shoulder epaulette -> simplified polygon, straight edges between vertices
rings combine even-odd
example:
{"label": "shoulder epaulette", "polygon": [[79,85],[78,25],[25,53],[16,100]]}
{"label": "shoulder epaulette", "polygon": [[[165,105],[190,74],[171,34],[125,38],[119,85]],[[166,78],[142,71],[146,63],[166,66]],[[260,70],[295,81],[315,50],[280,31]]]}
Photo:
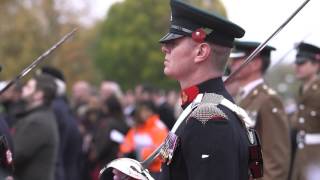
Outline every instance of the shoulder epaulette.
{"label": "shoulder epaulette", "polygon": [[199,120],[202,124],[206,124],[209,120],[226,120],[228,119],[227,115],[217,106],[220,104],[221,100],[223,97],[219,95],[212,93],[206,93],[203,98],[201,102],[197,108],[191,113],[190,117]]}

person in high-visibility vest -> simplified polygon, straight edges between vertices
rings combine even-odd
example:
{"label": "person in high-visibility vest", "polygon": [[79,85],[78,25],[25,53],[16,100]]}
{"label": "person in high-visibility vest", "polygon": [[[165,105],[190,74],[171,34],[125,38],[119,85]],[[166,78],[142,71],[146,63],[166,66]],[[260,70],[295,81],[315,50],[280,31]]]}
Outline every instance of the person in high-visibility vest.
{"label": "person in high-visibility vest", "polygon": [[[168,130],[164,124],[160,119],[158,114],[156,114],[155,106],[152,101],[142,101],[137,103],[134,115],[134,119],[135,125],[131,128],[127,134],[123,143],[120,147],[120,153],[123,156],[127,156],[130,154],[135,156],[139,160],[143,160],[147,158],[165,139],[168,133]],[[160,172],[161,164],[161,160],[162,159],[158,158],[148,168],[155,178]]]}

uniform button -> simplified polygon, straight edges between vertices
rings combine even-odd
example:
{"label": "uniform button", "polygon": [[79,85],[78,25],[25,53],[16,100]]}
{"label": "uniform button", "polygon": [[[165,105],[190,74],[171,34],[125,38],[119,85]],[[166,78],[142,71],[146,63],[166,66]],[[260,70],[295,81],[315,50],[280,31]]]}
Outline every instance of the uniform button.
{"label": "uniform button", "polygon": [[299,123],[303,124],[305,121],[306,120],[302,117],[299,118]]}
{"label": "uniform button", "polygon": [[257,116],[257,112],[255,111],[254,111],[250,114],[252,114],[252,116],[256,117]]}
{"label": "uniform button", "polygon": [[277,113],[278,111],[278,109],[277,108],[273,108],[272,111],[273,113]]}
{"label": "uniform button", "polygon": [[304,110],[305,106],[302,104],[300,104],[299,107],[300,110]]}
{"label": "uniform button", "polygon": [[257,95],[258,94],[258,90],[254,90],[253,95]]}
{"label": "uniform button", "polygon": [[269,88],[265,85],[263,85],[263,89],[266,90]]}
{"label": "uniform button", "polygon": [[312,117],[316,116],[317,115],[316,111],[311,111],[310,114]]}
{"label": "uniform button", "polygon": [[316,84],[312,86],[313,91],[314,90],[317,90],[318,88],[318,84],[317,86]]}
{"label": "uniform button", "polygon": [[268,94],[271,95],[275,95],[277,93],[272,89],[268,89]]}
{"label": "uniform button", "polygon": [[299,149],[303,149],[304,148],[304,144],[303,143],[299,143],[298,146]]}
{"label": "uniform button", "polygon": [[299,131],[297,135],[297,139],[296,139],[298,144],[298,148],[300,149],[304,148],[304,143],[305,133],[306,135],[305,131],[301,130],[303,131]]}

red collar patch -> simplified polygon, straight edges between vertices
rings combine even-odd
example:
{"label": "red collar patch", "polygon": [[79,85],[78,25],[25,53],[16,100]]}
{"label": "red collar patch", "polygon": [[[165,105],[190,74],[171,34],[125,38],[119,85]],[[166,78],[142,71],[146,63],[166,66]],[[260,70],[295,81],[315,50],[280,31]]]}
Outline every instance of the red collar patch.
{"label": "red collar patch", "polygon": [[187,88],[181,91],[181,95],[182,105],[183,106],[192,102],[196,97],[199,93],[199,88],[197,86],[193,86],[188,88]]}

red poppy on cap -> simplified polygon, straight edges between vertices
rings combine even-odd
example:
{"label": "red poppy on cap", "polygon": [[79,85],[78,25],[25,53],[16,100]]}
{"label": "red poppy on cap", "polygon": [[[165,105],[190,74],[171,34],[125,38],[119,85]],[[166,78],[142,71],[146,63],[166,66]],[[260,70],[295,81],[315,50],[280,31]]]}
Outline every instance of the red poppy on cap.
{"label": "red poppy on cap", "polygon": [[196,29],[193,33],[192,31],[192,39],[197,42],[201,43],[204,42],[204,41],[206,37],[206,32],[201,28]]}

